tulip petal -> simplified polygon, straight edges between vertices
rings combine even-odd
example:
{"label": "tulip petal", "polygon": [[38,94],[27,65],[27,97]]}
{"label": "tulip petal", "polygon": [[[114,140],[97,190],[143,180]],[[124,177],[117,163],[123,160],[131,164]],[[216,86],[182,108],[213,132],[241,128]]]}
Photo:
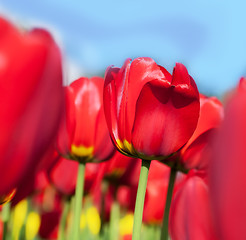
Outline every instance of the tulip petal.
{"label": "tulip petal", "polygon": [[130,67],[128,83],[127,95],[126,110],[126,114],[128,126],[127,127],[129,132],[125,139],[129,142],[131,142],[131,138],[130,138],[132,131],[132,130],[134,123],[136,106],[137,100],[144,85],[148,82],[154,79],[164,79],[169,82],[171,82],[171,74],[167,72],[164,68],[157,65],[153,59],[145,57],[141,58],[137,58],[133,60]]}
{"label": "tulip petal", "polygon": [[209,163],[210,155],[210,149],[208,145],[208,144],[214,135],[215,131],[215,129],[211,129],[209,130],[204,132],[199,136],[190,144],[187,143],[184,148],[182,148],[181,152],[182,156],[180,160],[185,167],[185,169],[190,169],[194,168],[199,169],[207,169]]}
{"label": "tulip petal", "polygon": [[104,110],[107,123],[110,134],[112,136],[112,140],[117,147],[118,145],[118,150],[119,149],[121,148],[119,147],[117,141],[119,138],[118,123],[117,125],[118,113],[117,109],[118,103],[117,94],[116,83],[120,82],[121,84],[121,78],[119,78],[120,74],[120,69],[118,68],[109,67],[106,71],[103,97],[104,105]]}
{"label": "tulip petal", "polygon": [[[173,86],[167,81],[154,80],[147,83],[143,88],[138,99],[136,109],[136,116],[132,136],[132,142],[135,149],[143,155],[167,156],[175,152],[187,142],[195,130],[199,114],[199,98],[197,90],[198,89],[192,90],[193,86],[187,84],[181,91],[182,85]],[[194,95],[189,93],[194,92]]]}
{"label": "tulip petal", "polygon": [[81,78],[73,82],[70,86],[66,87],[72,90],[71,92],[74,96],[74,102],[70,102],[70,104],[75,105],[75,116],[76,122],[75,126],[73,144],[79,148],[82,142],[84,147],[89,147],[93,146],[94,141],[95,129],[97,115],[101,107],[102,99],[102,94],[100,90],[103,86],[103,81],[99,78],[90,79],[86,78]]}
{"label": "tulip petal", "polygon": [[214,128],[218,128],[219,126],[222,121],[224,115],[223,108],[221,103],[217,98],[213,97],[208,97],[201,95],[200,96],[200,116],[197,125],[197,127],[194,133],[187,144],[188,145],[191,143],[198,137],[206,131],[207,131]]}

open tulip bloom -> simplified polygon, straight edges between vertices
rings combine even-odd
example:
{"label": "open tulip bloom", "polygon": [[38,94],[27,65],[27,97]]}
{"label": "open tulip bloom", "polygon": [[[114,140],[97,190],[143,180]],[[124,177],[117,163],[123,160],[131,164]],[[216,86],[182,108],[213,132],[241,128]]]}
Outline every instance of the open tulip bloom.
{"label": "open tulip bloom", "polygon": [[[184,65],[178,63],[175,67],[172,75],[164,68],[156,64],[152,58],[137,58],[132,61],[128,58],[122,68],[109,67],[106,71],[104,89],[104,107],[106,119],[111,137],[115,145],[121,153],[133,157],[142,158],[142,166],[140,176],[134,216],[133,236],[133,240],[140,239],[142,215],[144,201],[150,161],[155,159],[164,161],[183,147],[191,137],[196,128],[199,116],[200,105],[199,100],[199,93],[194,81],[188,72]],[[173,184],[175,179],[176,169],[174,162],[170,176],[169,199],[167,198],[166,204],[170,206]],[[167,225],[168,221],[166,220],[164,228],[163,239],[167,239]],[[166,210],[167,214],[167,220],[169,210]]]}
{"label": "open tulip bloom", "polygon": [[179,150],[189,139],[192,135],[196,127],[199,115],[199,94],[195,82],[189,75],[184,65],[177,63],[172,75],[164,68],[158,65],[150,58],[137,58],[131,62],[128,58],[122,68],[109,67],[106,72],[104,90],[104,106],[106,118],[112,140],[119,150],[124,154],[148,160],[164,159]]}

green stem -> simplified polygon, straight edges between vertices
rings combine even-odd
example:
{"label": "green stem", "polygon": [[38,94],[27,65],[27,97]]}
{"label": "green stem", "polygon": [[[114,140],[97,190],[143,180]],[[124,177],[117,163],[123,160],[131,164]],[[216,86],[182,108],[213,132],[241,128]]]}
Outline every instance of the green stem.
{"label": "green stem", "polygon": [[78,171],[76,188],[75,195],[74,213],[73,224],[73,240],[79,240],[80,238],[80,218],[82,206],[82,201],[84,186],[84,181],[85,167],[85,163],[80,163],[79,161],[79,166]]}
{"label": "green stem", "polygon": [[2,220],[4,225],[3,228],[3,238],[1,239],[5,240],[7,239],[8,233],[8,222],[10,218],[11,205],[10,201],[9,203],[7,203],[3,206],[2,211]]}
{"label": "green stem", "polygon": [[[72,238],[73,236],[73,225],[74,227],[73,222],[74,219],[71,219],[71,221],[69,221],[69,225],[67,227],[67,239],[74,239]],[[70,212],[73,213],[74,213],[74,206],[75,200],[75,196],[72,196],[70,200]]]}
{"label": "green stem", "polygon": [[109,240],[118,240],[119,238],[119,226],[120,210],[118,202],[115,199],[112,205],[110,215],[109,232]]}
{"label": "green stem", "polygon": [[168,192],[167,193],[165,209],[164,213],[162,226],[161,233],[161,240],[168,240],[168,231],[169,215],[171,203],[174,186],[176,175],[177,171],[175,167],[174,166],[171,170],[169,180]]}
{"label": "green stem", "polygon": [[144,203],[146,190],[148,175],[150,165],[151,161],[147,160],[142,160],[141,172],[140,173],[138,187],[136,201],[135,206],[134,217],[133,232],[132,236],[132,240],[140,240],[141,234],[141,230],[143,211]]}
{"label": "green stem", "polygon": [[66,229],[66,225],[67,217],[69,212],[70,204],[70,199],[68,198],[66,198],[64,202],[63,210],[59,225],[58,240],[64,240],[66,239],[65,235]]}

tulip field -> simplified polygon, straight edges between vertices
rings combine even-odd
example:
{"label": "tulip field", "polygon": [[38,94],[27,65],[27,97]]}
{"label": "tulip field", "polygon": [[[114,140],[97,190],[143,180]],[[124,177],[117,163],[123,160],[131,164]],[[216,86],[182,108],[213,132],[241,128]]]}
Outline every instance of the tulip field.
{"label": "tulip field", "polygon": [[197,88],[196,82],[182,63],[177,63],[171,73],[150,57],[140,57],[133,59],[126,59],[122,67],[108,66],[103,77],[96,76],[92,77],[82,76],[68,85],[64,85],[63,68],[63,57],[59,47],[51,33],[44,29],[23,30],[4,18],[0,18],[0,163],[0,240],[43,240],[47,239],[70,240],[240,240],[246,240],[246,170],[245,166],[246,116],[246,78],[239,79],[238,84],[220,99],[213,96],[207,96]]}

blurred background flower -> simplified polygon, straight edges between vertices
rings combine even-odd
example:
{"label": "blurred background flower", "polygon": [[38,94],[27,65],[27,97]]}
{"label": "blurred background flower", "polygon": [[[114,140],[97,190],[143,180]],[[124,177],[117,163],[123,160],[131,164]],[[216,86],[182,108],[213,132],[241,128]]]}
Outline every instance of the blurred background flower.
{"label": "blurred background flower", "polygon": [[41,1],[21,0],[1,0],[0,13],[11,18],[17,23],[24,26],[44,26],[49,28],[52,33],[56,32],[65,52],[67,61],[67,83],[82,75],[90,76],[95,75],[104,75],[105,68],[109,65],[121,66],[124,60],[129,57],[134,58],[142,56],[151,57],[161,65],[166,66],[169,72],[178,61],[186,65],[190,73],[198,84],[199,90],[208,95],[220,95],[231,87],[235,85],[240,76],[246,74],[246,59],[245,50],[246,34],[244,30],[244,15],[246,4],[243,0],[229,1],[197,1],[193,0],[187,1],[165,1],[157,0],[149,1],[129,0],[117,2],[111,0],[97,1],[87,1],[45,0]]}

